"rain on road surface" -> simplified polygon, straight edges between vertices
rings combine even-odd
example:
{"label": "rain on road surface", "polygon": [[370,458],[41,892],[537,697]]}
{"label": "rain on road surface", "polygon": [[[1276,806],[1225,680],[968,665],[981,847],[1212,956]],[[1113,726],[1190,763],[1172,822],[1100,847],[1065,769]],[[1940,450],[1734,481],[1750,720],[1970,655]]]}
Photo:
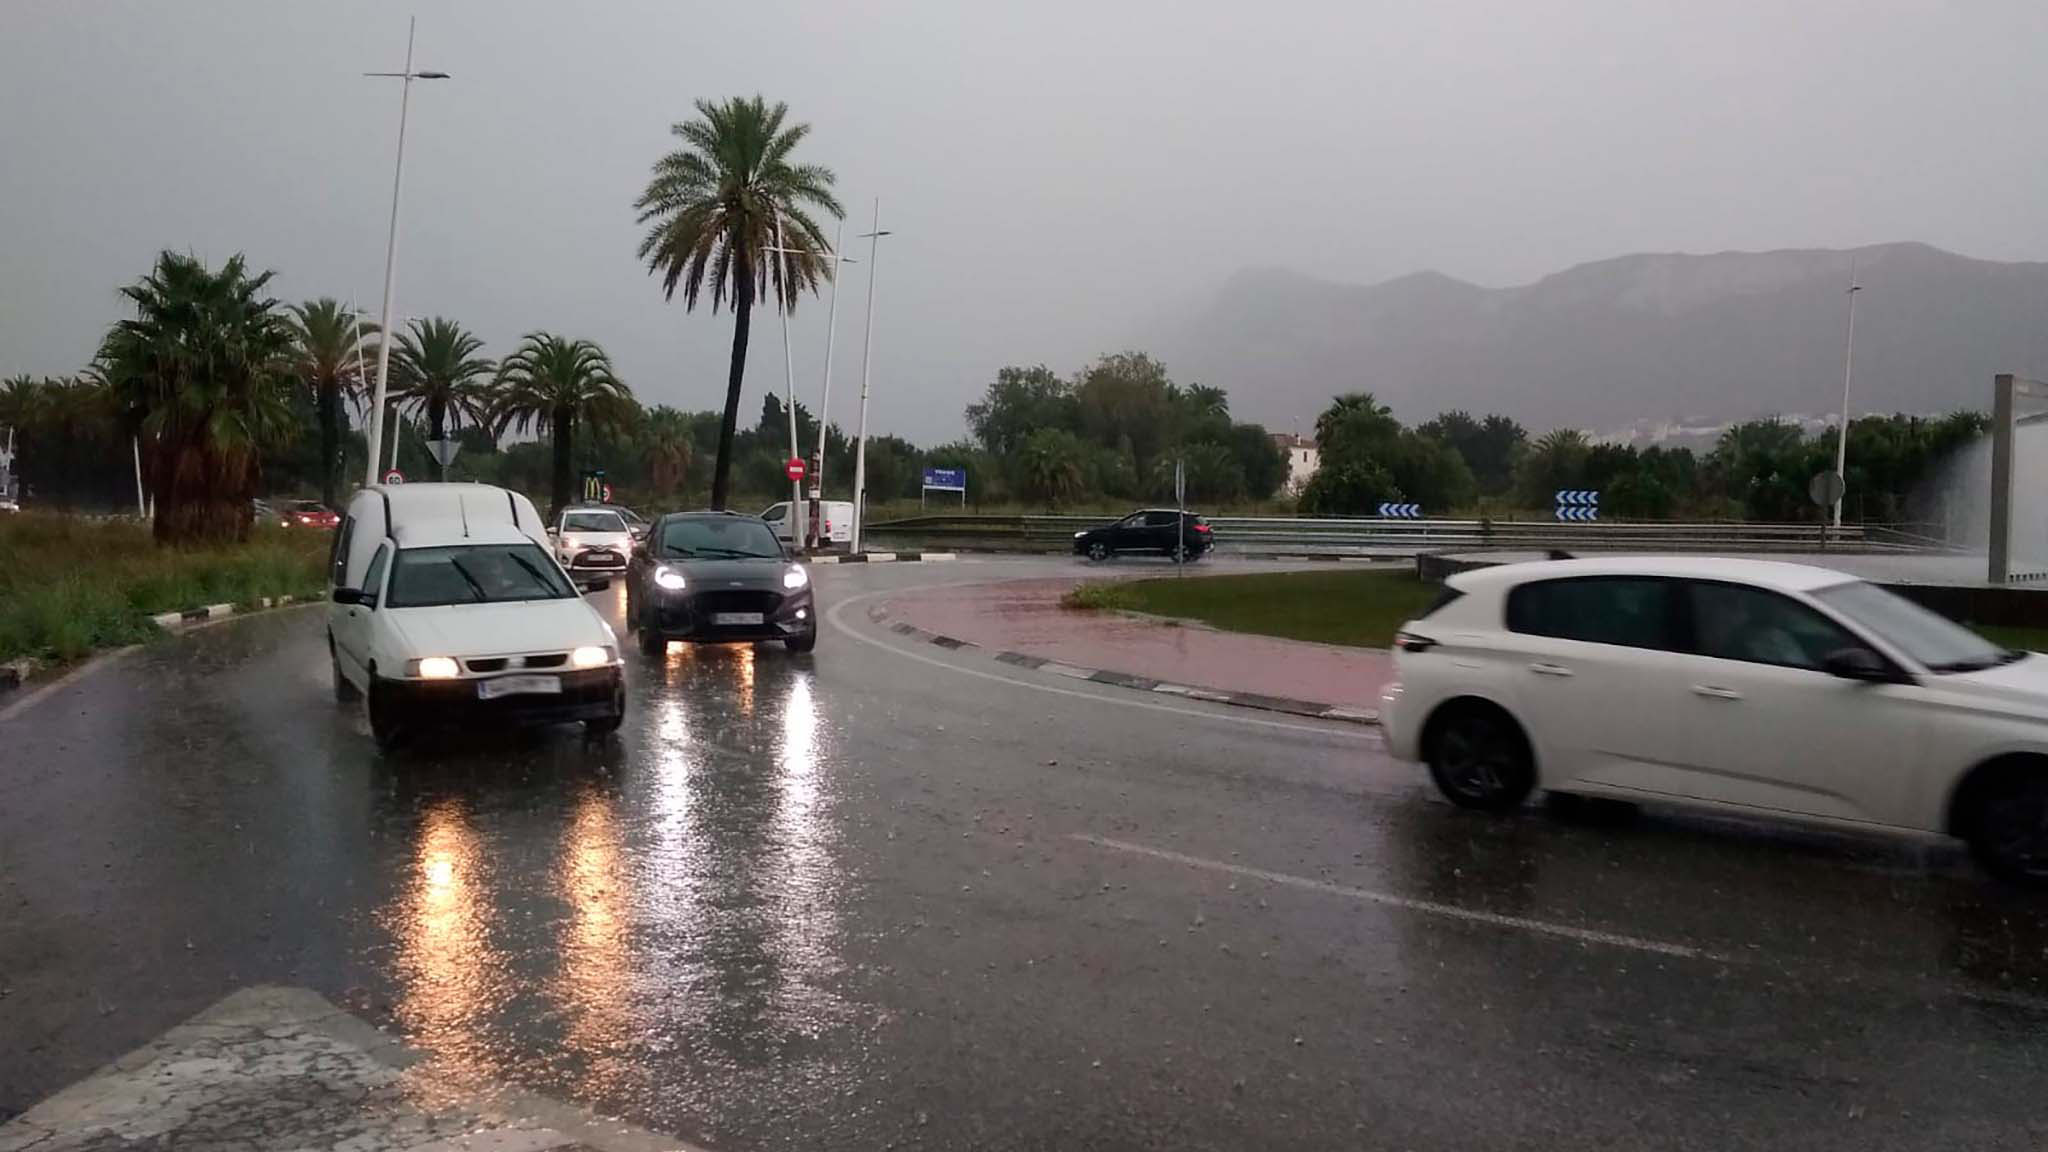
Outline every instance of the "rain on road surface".
{"label": "rain on road surface", "polygon": [[442,738],[380,760],[359,715],[331,701],[319,608],[256,617],[153,646],[83,678],[0,723],[0,1120],[241,986],[303,984],[403,1035],[452,1068],[522,1084],[721,1148],[922,1147],[2028,1147],[2048,1140],[2035,1092],[2048,1070],[2048,942],[2039,899],[1984,882],[1952,848],[1796,833],[1655,813],[1615,825],[1475,816],[1445,806],[1367,730],[1139,696],[909,642],[868,621],[862,597],[886,589],[1070,571],[1065,560],[818,569],[817,590],[831,620],[813,657],[737,647],[628,656],[630,718],[617,740],[588,748],[574,730]]}

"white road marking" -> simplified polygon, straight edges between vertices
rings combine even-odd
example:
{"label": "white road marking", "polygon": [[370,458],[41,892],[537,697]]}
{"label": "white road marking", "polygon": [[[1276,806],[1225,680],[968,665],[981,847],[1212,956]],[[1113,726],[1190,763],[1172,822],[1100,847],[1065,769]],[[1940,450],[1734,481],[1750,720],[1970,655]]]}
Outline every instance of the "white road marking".
{"label": "white road marking", "polygon": [[1285,886],[1425,914],[1575,941],[1679,958],[1731,963],[1735,960],[1694,946],[1521,917],[1499,914],[1188,855],[1177,852],[1086,834],[1073,834],[1068,838],[1108,850],[1137,855],[1202,870],[1257,879]]}
{"label": "white road marking", "polygon": [[840,602],[826,612],[826,620],[834,629],[851,638],[901,657],[953,673],[1051,694],[1072,697],[1111,705],[1192,717],[1235,725],[1246,725],[1332,737],[1379,738],[1376,731],[1340,721],[1327,726],[1289,723],[1180,707],[1115,695],[1081,691],[1004,676],[938,659],[891,644],[858,631],[844,623],[840,614],[855,605],[879,596],[913,593],[924,587],[939,587],[943,585],[926,585],[913,587],[884,589],[862,594]]}

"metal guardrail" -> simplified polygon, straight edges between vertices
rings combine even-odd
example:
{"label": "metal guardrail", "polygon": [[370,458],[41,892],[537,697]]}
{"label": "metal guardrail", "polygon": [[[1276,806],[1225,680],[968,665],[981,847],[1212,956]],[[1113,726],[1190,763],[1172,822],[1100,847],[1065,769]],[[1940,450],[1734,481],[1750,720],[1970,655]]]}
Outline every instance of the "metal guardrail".
{"label": "metal guardrail", "polygon": [[[1905,553],[1940,549],[1939,541],[1879,526],[1847,525],[1838,530],[1819,525],[1725,521],[1687,522],[1619,521],[1583,522],[1471,519],[1283,518],[1208,516],[1218,551],[1314,554],[1406,555],[1450,549],[1516,549],[1805,552],[1827,549]],[[1044,550],[1062,545],[1077,531],[1111,522],[1101,517],[1062,515],[985,515],[955,514],[912,517],[869,525],[866,530],[872,537],[907,538],[965,546]]]}

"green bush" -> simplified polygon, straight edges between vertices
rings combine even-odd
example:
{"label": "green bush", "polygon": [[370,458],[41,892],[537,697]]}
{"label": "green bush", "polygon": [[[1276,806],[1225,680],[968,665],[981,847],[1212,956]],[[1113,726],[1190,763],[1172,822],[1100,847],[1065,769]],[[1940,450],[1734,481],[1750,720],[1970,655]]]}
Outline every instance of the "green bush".
{"label": "green bush", "polygon": [[248,605],[266,597],[317,595],[323,585],[329,535],[312,530],[258,527],[245,544],[190,549],[161,548],[152,543],[147,525],[130,521],[98,522],[26,511],[0,519],[0,660],[28,656],[49,660],[72,660],[98,649],[139,642],[156,634],[151,615],[220,602]]}

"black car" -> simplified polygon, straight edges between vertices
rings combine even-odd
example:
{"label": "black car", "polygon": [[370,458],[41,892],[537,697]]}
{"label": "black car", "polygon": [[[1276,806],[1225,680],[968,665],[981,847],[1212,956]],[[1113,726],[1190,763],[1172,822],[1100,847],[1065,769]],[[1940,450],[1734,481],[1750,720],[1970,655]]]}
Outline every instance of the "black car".
{"label": "black car", "polygon": [[790,557],[770,527],[758,518],[727,512],[695,512],[664,515],[653,522],[645,539],[635,545],[627,574],[626,627],[638,633],[643,653],[658,654],[669,640],[718,643],[779,640],[792,652],[811,652],[817,640],[817,615],[806,570]]}
{"label": "black car", "polygon": [[1205,519],[1197,514],[1169,509],[1145,509],[1134,512],[1115,523],[1075,533],[1073,539],[1073,551],[1098,562],[1118,553],[1143,552],[1175,556],[1183,548],[1185,559],[1192,560],[1204,555],[1213,545],[1213,533]]}

